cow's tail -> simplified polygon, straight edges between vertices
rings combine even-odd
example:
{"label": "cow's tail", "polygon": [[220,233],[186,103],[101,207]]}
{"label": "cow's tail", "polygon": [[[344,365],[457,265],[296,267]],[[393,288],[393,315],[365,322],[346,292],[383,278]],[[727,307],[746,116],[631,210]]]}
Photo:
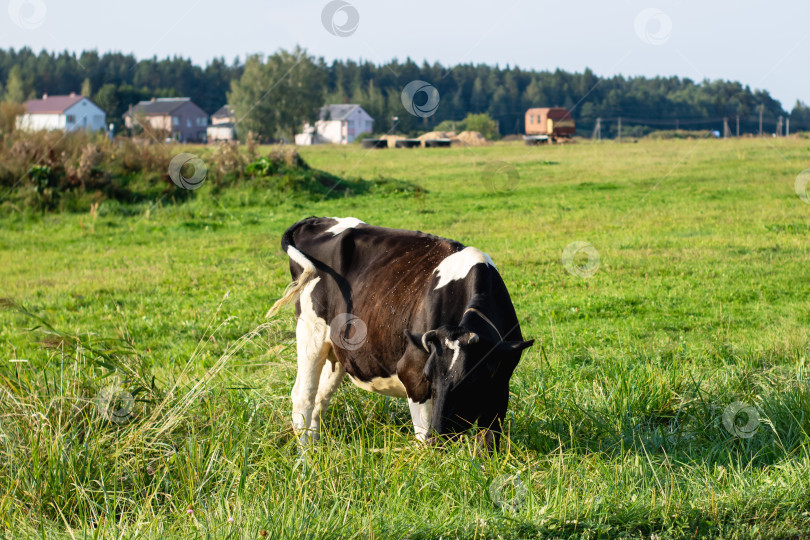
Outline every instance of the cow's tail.
{"label": "cow's tail", "polygon": [[282,238],[282,247],[291,259],[304,269],[297,279],[290,283],[286,288],[281,298],[277,300],[266,314],[267,319],[273,317],[286,305],[297,300],[300,294],[306,286],[316,276],[316,268],[310,259],[299,250],[295,246],[293,242],[293,231],[297,227],[293,226],[285,232]]}

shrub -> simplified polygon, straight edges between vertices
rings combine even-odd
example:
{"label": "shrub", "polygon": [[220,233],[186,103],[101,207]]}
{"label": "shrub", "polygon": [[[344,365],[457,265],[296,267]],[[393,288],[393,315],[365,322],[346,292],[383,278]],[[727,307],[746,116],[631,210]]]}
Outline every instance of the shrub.
{"label": "shrub", "polygon": [[[4,138],[0,146],[0,209],[18,211],[23,207],[39,211],[59,210],[86,211],[103,200],[110,199],[125,204],[160,199],[169,195],[172,201],[181,202],[194,197],[196,192],[177,188],[169,177],[169,163],[178,152],[162,144],[152,144],[149,140],[120,137],[113,143],[100,134],[47,132],[31,133],[16,131]],[[245,147],[234,142],[220,144],[206,157],[207,181],[215,192],[249,182],[252,190],[261,189],[268,193],[321,198],[362,194],[372,190],[395,193],[409,190],[408,185],[394,181],[368,182],[361,179],[344,179],[308,166],[292,146],[273,146],[262,157],[256,144],[249,144]],[[264,197],[252,199],[278,203],[280,197],[268,199]]]}
{"label": "shrub", "polygon": [[11,134],[16,130],[16,125],[17,117],[25,112],[24,106],[20,104],[8,102],[0,102],[0,134],[4,136]]}
{"label": "shrub", "polygon": [[654,131],[645,136],[646,138],[655,139],[690,139],[713,138],[714,136],[712,132],[708,130],[662,130],[658,131]]}
{"label": "shrub", "polygon": [[358,144],[362,143],[363,140],[371,138],[378,138],[380,137],[370,132],[366,132],[360,134],[356,136],[353,142]]}
{"label": "shrub", "polygon": [[475,114],[469,113],[464,120],[465,129],[469,131],[478,131],[488,140],[497,140],[500,136],[497,124],[488,113]]}

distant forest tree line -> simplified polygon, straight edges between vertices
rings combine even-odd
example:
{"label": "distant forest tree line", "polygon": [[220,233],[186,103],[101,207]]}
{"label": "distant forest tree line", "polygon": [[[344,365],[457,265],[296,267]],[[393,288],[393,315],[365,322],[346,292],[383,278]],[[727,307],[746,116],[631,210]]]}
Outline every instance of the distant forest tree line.
{"label": "distant forest tree line", "polygon": [[[571,110],[580,135],[590,136],[598,118],[602,119],[602,137],[615,136],[618,118],[622,118],[623,135],[641,135],[654,129],[721,129],[726,118],[734,135],[738,116],[741,133],[758,133],[761,113],[764,133],[774,133],[781,117],[790,119],[791,132],[810,129],[810,107],[798,101],[789,113],[766,90],[754,90],[735,81],[698,81],[677,77],[598,77],[588,68],[582,73],[534,71],[511,67],[466,64],[448,67],[437,64],[391,61],[382,65],[344,60],[329,64],[299,48],[266,56],[258,55],[228,62],[223,58],[214,59],[202,67],[182,57],[137,60],[132,54],[85,52],[37,53],[28,48],[0,50],[0,85],[4,101],[17,103],[46,93],[54,95],[80,91],[106,111],[109,120],[120,125],[123,113],[138,101],[159,97],[188,96],[210,115],[230,99],[236,102],[237,119],[266,136],[275,135],[262,128],[264,119],[276,114],[269,125],[277,133],[294,134],[298,121],[313,120],[318,103],[359,103],[375,120],[375,133],[389,132],[397,116],[396,131],[406,133],[429,130],[443,122],[461,121],[469,114],[489,114],[496,122],[500,135],[524,133],[524,113],[529,107],[560,106]],[[412,80],[423,80],[435,86],[441,97],[436,114],[423,119],[409,114],[401,103],[402,88]]]}

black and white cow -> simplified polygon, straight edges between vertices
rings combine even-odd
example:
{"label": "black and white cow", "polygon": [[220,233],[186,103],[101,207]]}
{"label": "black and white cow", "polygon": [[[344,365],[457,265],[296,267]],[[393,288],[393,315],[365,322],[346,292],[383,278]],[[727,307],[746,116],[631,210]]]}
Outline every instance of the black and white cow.
{"label": "black and white cow", "polygon": [[301,444],[318,437],[321,418],[333,394],[346,374],[360,388],[389,396],[407,398],[417,438],[421,440],[463,432],[477,422],[482,440],[490,450],[497,445],[509,398],[509,380],[524,350],[534,343],[524,340],[508,291],[490,257],[478,249],[421,232],[374,227],[354,218],[312,218],[295,223],[283,235],[282,248],[289,256],[293,283],[267,314],[272,316],[284,305],[296,300],[298,373],[292,392],[292,423]]}

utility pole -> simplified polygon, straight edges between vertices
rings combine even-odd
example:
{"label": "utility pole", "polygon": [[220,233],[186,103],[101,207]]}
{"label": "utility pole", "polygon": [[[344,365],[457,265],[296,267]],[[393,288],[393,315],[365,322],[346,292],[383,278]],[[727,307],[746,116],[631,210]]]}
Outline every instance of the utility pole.
{"label": "utility pole", "polygon": [[723,138],[726,139],[729,137],[730,132],[730,128],[728,122],[728,118],[724,116],[723,125]]}
{"label": "utility pole", "polygon": [[592,137],[592,139],[601,140],[601,118],[597,118]]}
{"label": "utility pole", "polygon": [[787,117],[786,122],[786,136],[789,137],[790,133],[790,117]]}
{"label": "utility pole", "polygon": [[622,121],[621,117],[618,117],[618,142],[621,142],[621,135],[622,125]]}
{"label": "utility pole", "polygon": [[762,137],[763,133],[763,111],[764,107],[761,105],[759,109],[759,136]]}
{"label": "utility pole", "polygon": [[675,130],[678,131],[679,129],[679,119],[676,119],[675,124]]}
{"label": "utility pole", "polygon": [[776,136],[781,138],[782,134],[783,116],[782,118],[781,114],[778,119],[778,121],[776,131]]}
{"label": "utility pole", "polygon": [[736,136],[739,137],[740,135],[740,118],[738,114],[736,117]]}

